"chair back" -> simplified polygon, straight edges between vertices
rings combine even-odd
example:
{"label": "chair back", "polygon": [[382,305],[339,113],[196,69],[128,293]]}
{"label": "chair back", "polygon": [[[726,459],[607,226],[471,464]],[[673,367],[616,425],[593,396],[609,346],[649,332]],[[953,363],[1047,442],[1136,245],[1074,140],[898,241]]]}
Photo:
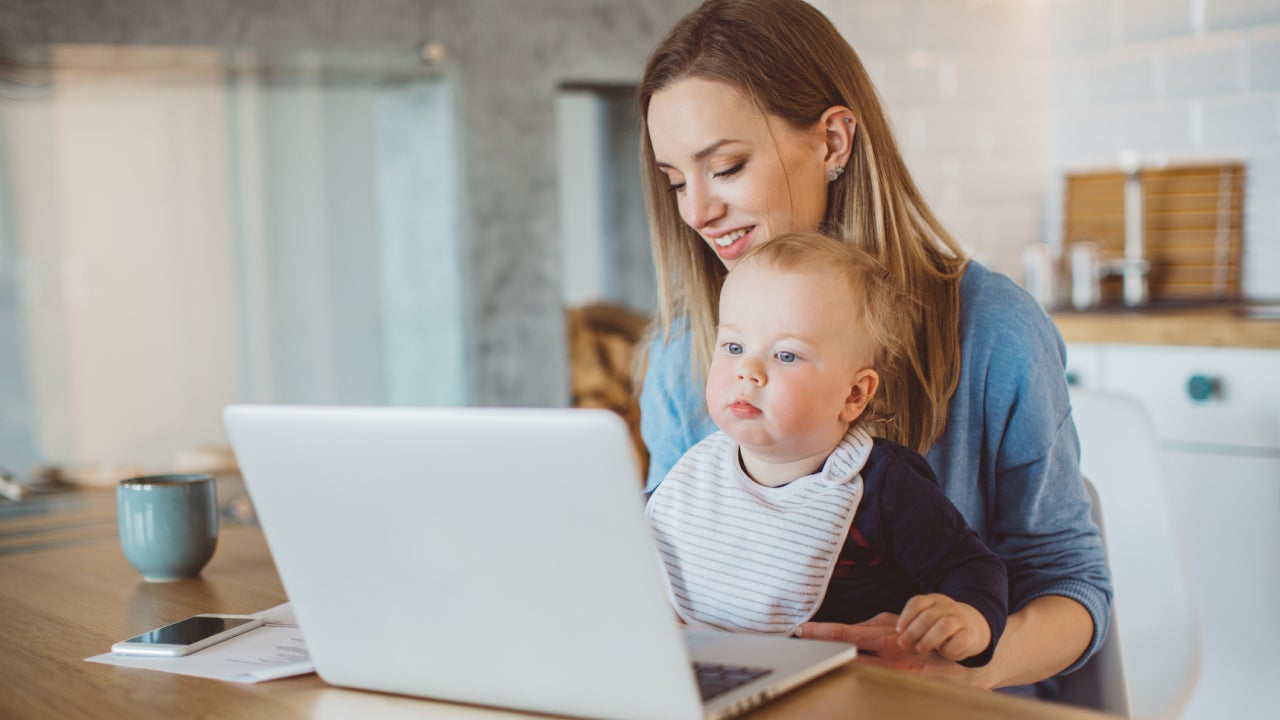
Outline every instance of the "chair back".
{"label": "chair back", "polygon": [[[1060,680],[1059,701],[1090,708],[1125,717],[1132,717],[1119,630],[1119,620],[1113,602],[1109,623],[1109,632],[1102,645],[1088,662],[1076,671]],[[1106,530],[1101,511],[1101,502],[1095,486],[1085,477],[1084,482],[1092,503],[1091,516],[1100,529],[1106,544]]]}
{"label": "chair back", "polygon": [[1137,401],[1124,395],[1072,390],[1072,410],[1081,446],[1081,467],[1094,495],[1094,514],[1103,530],[1115,590],[1110,636],[1086,668],[1063,680],[1063,698],[1071,701],[1092,694],[1094,702],[1085,703],[1105,711],[1140,718],[1176,718],[1187,705],[1199,675],[1202,641],[1194,590],[1169,489],[1164,455],[1149,416]]}

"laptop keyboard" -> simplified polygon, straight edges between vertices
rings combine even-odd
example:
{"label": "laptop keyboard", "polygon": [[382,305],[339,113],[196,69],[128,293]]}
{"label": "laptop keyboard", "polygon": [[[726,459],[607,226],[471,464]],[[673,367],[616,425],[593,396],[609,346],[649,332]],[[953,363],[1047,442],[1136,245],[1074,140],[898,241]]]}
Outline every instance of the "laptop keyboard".
{"label": "laptop keyboard", "polygon": [[767,675],[772,671],[767,668],[757,668],[701,662],[694,662],[693,664],[701,696],[704,702],[760,677]]}

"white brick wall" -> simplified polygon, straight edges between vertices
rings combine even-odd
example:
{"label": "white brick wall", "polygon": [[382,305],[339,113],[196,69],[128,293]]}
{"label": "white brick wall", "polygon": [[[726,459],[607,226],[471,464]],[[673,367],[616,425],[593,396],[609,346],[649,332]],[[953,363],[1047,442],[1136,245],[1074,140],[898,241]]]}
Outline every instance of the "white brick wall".
{"label": "white brick wall", "polygon": [[1199,4],[1203,6],[1204,20],[1204,28],[1211,31],[1233,29],[1250,28],[1265,25],[1280,25],[1280,4],[1273,0],[1202,0]]}
{"label": "white brick wall", "polygon": [[1196,98],[1238,94],[1245,90],[1246,59],[1244,38],[1238,33],[1234,32],[1221,36],[1189,35],[1169,40],[1141,50],[1150,53],[1158,65],[1162,60],[1165,68],[1165,96],[1172,98]]}
{"label": "white brick wall", "polygon": [[[1077,91],[1076,98],[1082,97],[1101,102],[1150,100],[1160,96],[1162,87],[1165,83],[1163,69],[1158,57],[1143,51],[1118,51],[1084,62],[1085,74]],[[1058,92],[1060,88],[1051,88],[1049,92]]]}
{"label": "white brick wall", "polygon": [[1256,32],[1251,34],[1250,38],[1247,64],[1249,89],[1254,91],[1271,90],[1280,90],[1280,20],[1269,26],[1267,32]]}
{"label": "white brick wall", "polygon": [[1044,3],[1022,0],[812,0],[850,40],[876,82],[913,175],[934,208],[962,244],[989,266],[1021,278],[1021,247],[1039,238],[1041,188],[1046,158]]}
{"label": "white brick wall", "polygon": [[1280,129],[1280,99],[1260,96],[1245,96],[1229,98],[1205,104],[1203,114],[1203,141],[1206,145],[1233,149],[1233,153],[1246,154],[1252,146],[1263,145],[1273,140]]}
{"label": "white brick wall", "polygon": [[1118,24],[1120,45],[1130,45],[1144,43],[1165,38],[1182,36],[1192,32],[1192,16],[1190,4],[1185,0],[1123,0],[1122,2],[1112,3],[1113,17]]}
{"label": "white brick wall", "polygon": [[1280,157],[1280,0],[812,0],[851,41],[876,81],[916,180],[951,230],[981,261],[1021,279],[1021,247],[1034,241],[1061,242],[1062,175],[1067,171],[1116,167],[1121,150],[1137,150],[1148,163],[1241,159],[1247,163],[1245,293],[1257,297],[1280,297]]}
{"label": "white brick wall", "polygon": [[1061,243],[1061,174],[1068,170],[1116,167],[1121,150],[1137,150],[1147,163],[1240,159],[1247,164],[1244,291],[1251,297],[1280,297],[1280,162],[1280,0],[1045,0],[1049,77],[1047,109],[1050,114],[1045,188],[1046,238],[1054,244]]}

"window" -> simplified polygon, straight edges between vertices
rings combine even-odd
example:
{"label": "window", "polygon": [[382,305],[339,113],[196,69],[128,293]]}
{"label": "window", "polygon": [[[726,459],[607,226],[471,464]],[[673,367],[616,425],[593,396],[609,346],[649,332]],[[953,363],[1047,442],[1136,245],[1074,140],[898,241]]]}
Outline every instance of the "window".
{"label": "window", "polygon": [[278,56],[196,47],[62,45],[44,49],[0,52],[0,121],[0,336],[6,349],[0,361],[0,464],[20,472],[37,463],[56,463],[88,474],[169,467],[176,455],[206,443],[225,444],[220,411],[229,402],[459,405],[468,402],[465,296],[460,289],[463,240],[453,72],[444,61],[299,52]]}

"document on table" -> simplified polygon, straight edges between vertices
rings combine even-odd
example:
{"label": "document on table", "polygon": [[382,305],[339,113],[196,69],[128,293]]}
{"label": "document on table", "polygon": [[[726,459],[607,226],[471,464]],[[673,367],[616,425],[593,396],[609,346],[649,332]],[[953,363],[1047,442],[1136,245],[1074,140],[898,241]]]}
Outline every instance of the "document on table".
{"label": "document on table", "polygon": [[120,655],[107,653],[91,657],[85,661],[243,683],[252,683],[314,672],[314,666],[288,602],[252,615],[266,619],[264,625],[187,656],[169,658]]}

